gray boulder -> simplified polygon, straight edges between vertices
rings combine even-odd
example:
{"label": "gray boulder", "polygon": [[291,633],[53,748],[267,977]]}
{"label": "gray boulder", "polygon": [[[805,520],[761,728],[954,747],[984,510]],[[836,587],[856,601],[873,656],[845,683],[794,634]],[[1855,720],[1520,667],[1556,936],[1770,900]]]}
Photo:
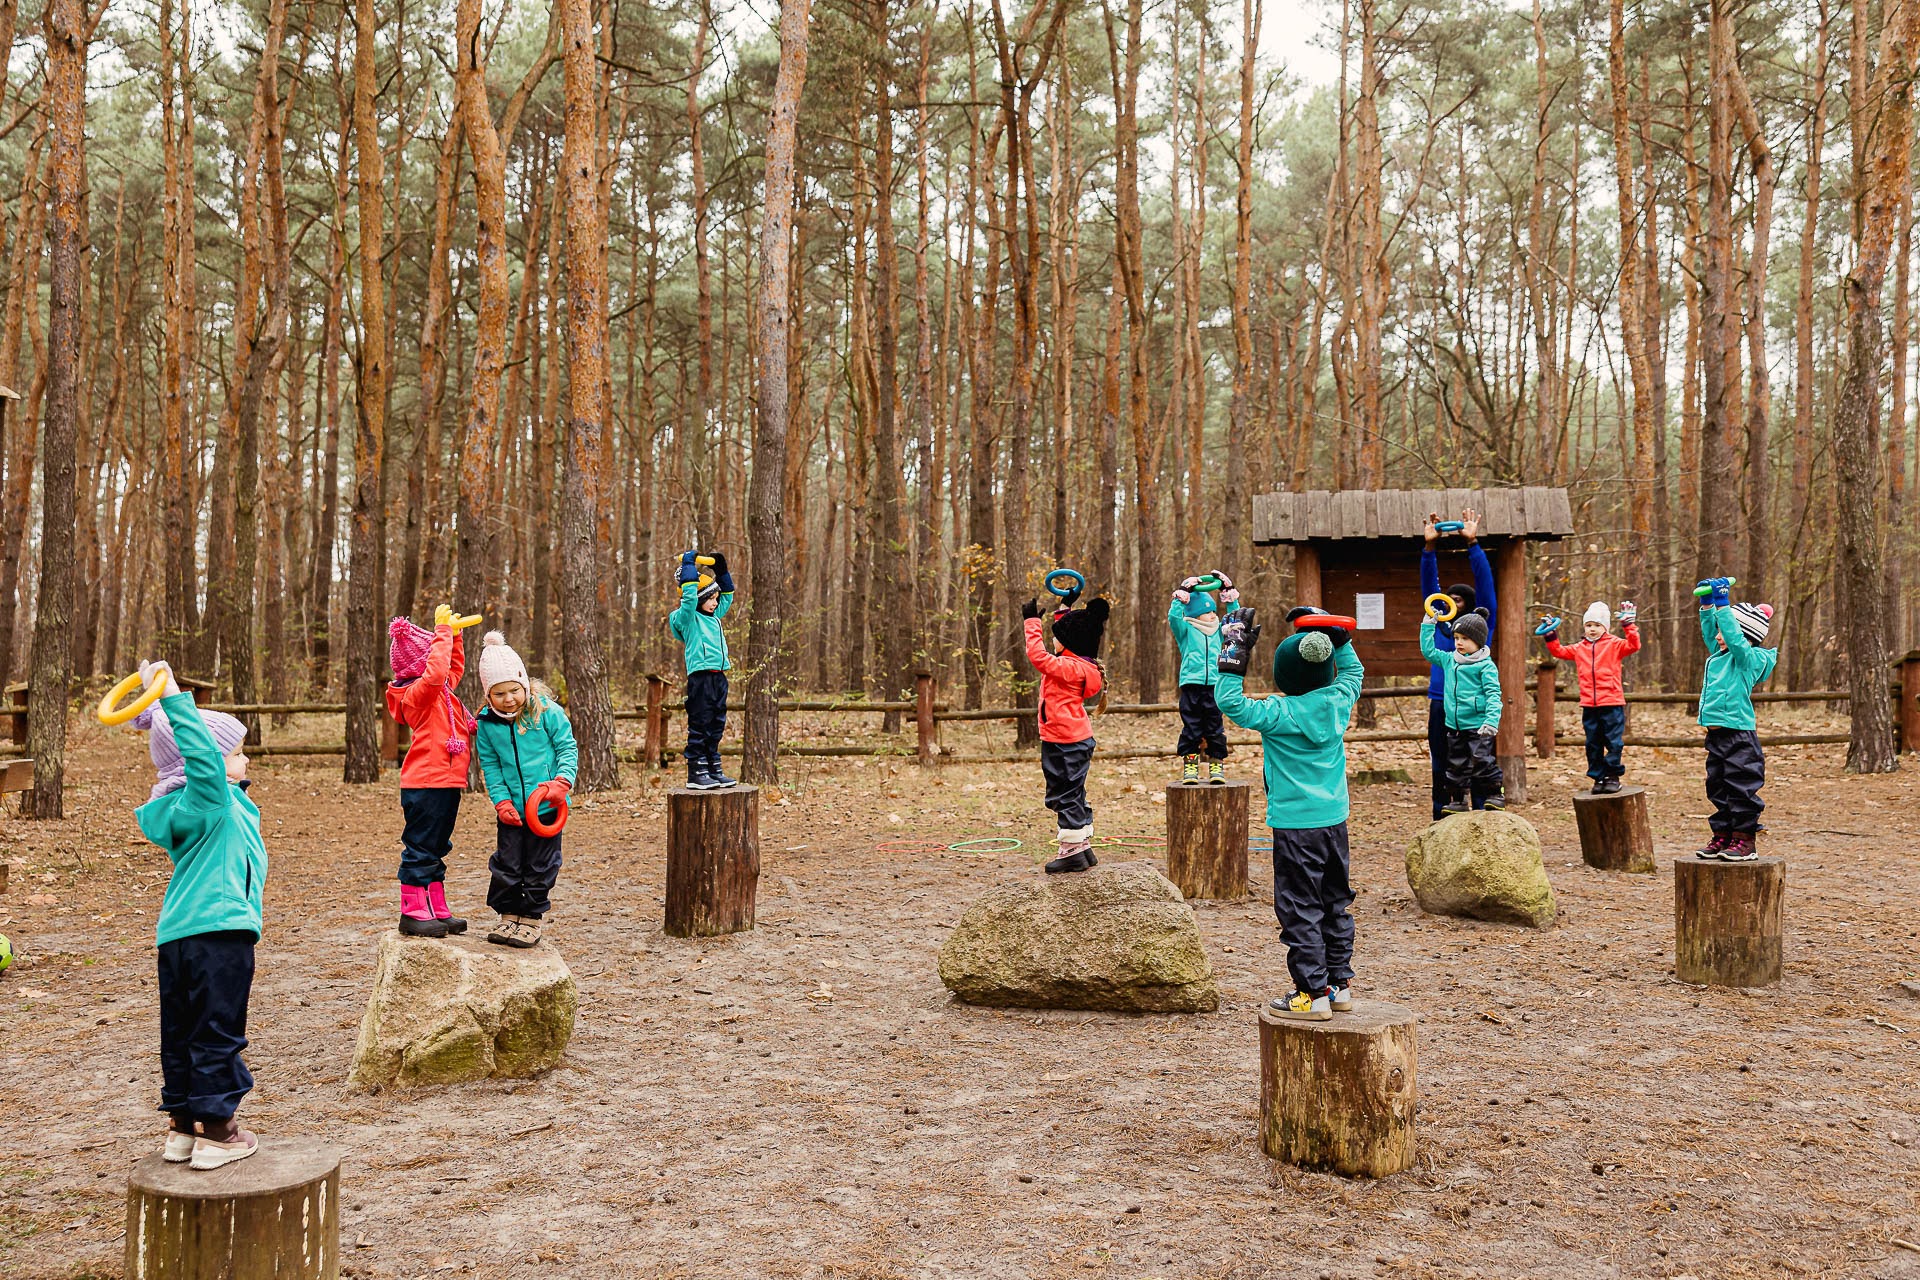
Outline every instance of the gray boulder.
{"label": "gray boulder", "polygon": [[1554,922],[1557,903],[1544,869],[1541,841],[1535,828],[1524,819],[1506,811],[1479,811],[1448,816],[1426,828],[1409,846],[1406,859],[1407,881],[1420,907],[1427,912],[1545,928]]}
{"label": "gray boulder", "polygon": [[1148,864],[1124,863],[1066,875],[1036,875],[996,887],[969,907],[939,952],[941,981],[963,1002],[987,1006],[1147,1012],[1211,1012],[1220,1006],[1216,984],[1192,911],[1174,885]]}

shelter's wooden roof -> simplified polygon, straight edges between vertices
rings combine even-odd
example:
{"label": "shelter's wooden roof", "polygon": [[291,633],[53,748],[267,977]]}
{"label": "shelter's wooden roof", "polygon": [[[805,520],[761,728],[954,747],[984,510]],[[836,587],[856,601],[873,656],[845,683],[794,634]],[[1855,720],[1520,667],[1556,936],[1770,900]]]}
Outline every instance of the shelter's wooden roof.
{"label": "shelter's wooden roof", "polygon": [[1462,509],[1473,508],[1481,514],[1481,536],[1557,541],[1574,533],[1568,494],[1564,488],[1529,486],[1512,488],[1275,492],[1253,496],[1253,541],[1258,545],[1346,539],[1421,538],[1427,514],[1436,511],[1445,519],[1457,519]]}

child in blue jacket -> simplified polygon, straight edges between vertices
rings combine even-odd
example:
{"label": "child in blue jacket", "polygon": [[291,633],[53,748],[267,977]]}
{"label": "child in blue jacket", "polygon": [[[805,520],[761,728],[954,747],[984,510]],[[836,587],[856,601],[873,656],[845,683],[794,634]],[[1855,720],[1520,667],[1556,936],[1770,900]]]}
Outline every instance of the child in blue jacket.
{"label": "child in blue jacket", "polygon": [[1178,705],[1182,726],[1176,749],[1182,760],[1182,785],[1198,785],[1202,748],[1209,760],[1209,784],[1225,784],[1224,765],[1228,747],[1215,691],[1223,621],[1239,609],[1239,594],[1225,574],[1214,571],[1210,576],[1220,581],[1217,603],[1212,593],[1197,589],[1205,579],[1196,575],[1186,578],[1174,592],[1167,618],[1178,651]]}
{"label": "child in blue jacket", "polygon": [[1770,677],[1778,660],[1778,649],[1763,648],[1774,612],[1770,605],[1730,601],[1731,578],[1717,577],[1698,584],[1708,589],[1698,615],[1708,653],[1699,700],[1698,721],[1706,731],[1706,793],[1715,810],[1710,819],[1712,838],[1698,853],[1704,859],[1741,862],[1758,860],[1757,837],[1764,805],[1759,795],[1765,780],[1764,756],[1758,736],[1751,691]]}
{"label": "child in blue jacket", "polygon": [[[1487,556],[1477,541],[1481,518],[1476,511],[1466,508],[1462,513],[1462,528],[1473,585],[1457,583],[1445,589],[1455,602],[1458,617],[1483,609],[1489,630],[1495,629],[1498,613],[1494,576]],[[1430,668],[1428,734],[1431,771],[1431,800],[1433,821],[1443,817],[1451,791],[1447,780],[1449,745],[1443,700],[1444,675],[1442,666],[1436,662]],[[1437,550],[1441,536],[1438,531],[1439,513],[1430,513],[1424,529],[1425,544],[1420,561],[1421,595],[1423,600],[1440,591]],[[1450,627],[1437,628],[1434,647],[1443,652],[1453,652],[1454,640]]]}
{"label": "child in blue jacket", "polygon": [[[1365,673],[1345,628],[1300,629],[1276,646],[1272,680],[1282,696],[1252,699],[1244,692],[1244,676],[1261,628],[1230,619],[1225,628],[1230,648],[1219,658],[1216,697],[1227,718],[1262,735],[1268,823],[1272,834],[1276,907],[1294,991],[1271,1001],[1270,1011],[1281,1018],[1321,1021],[1352,1008],[1354,930],[1349,865],[1349,801],[1344,737]],[[1288,615],[1291,622],[1323,610],[1302,606]]]}
{"label": "child in blue jacket", "polygon": [[258,1140],[234,1118],[254,1080],[242,1058],[256,946],[261,933],[267,861],[257,807],[247,795],[246,727],[238,720],[216,712],[201,713],[190,694],[181,692],[167,663],[141,663],[140,673],[147,687],[164,680],[165,694],[133,723],[149,731],[149,746],[157,777],[148,800],[134,814],[144,837],[166,852],[173,864],[156,928],[162,1079],[160,1109],[172,1119],[162,1157],[198,1170],[215,1169],[253,1155]]}
{"label": "child in blue jacket", "polygon": [[678,576],[680,604],[669,616],[669,628],[684,647],[688,736],[686,750],[687,786],[692,789],[724,789],[738,784],[722,771],[719,750],[725,728],[730,658],[720,621],[730,610],[735,599],[734,586],[724,554],[712,553],[712,574],[705,574],[695,551],[683,552]]}

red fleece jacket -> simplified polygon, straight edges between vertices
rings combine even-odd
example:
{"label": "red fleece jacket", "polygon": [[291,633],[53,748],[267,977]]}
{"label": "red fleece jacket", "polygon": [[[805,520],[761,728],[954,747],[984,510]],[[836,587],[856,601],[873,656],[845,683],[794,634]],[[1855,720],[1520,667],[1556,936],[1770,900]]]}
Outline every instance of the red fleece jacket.
{"label": "red fleece jacket", "polygon": [[1571,646],[1562,645],[1556,636],[1548,636],[1546,648],[1557,659],[1571,661],[1575,664],[1580,704],[1584,707],[1621,706],[1625,702],[1621,675],[1623,658],[1641,649],[1641,638],[1636,623],[1626,623],[1623,628],[1625,638],[1609,634],[1596,641],[1588,641],[1583,637]]}
{"label": "red fleece jacket", "polygon": [[[437,626],[423,675],[409,683],[390,683],[385,693],[388,711],[396,721],[410,726],[414,733],[401,768],[400,785],[406,788],[466,788],[475,722],[451,692],[464,673],[464,648],[451,626]],[[468,749],[456,756],[447,752],[447,741],[455,736],[467,742]],[[459,711],[460,723],[454,724],[454,709]]]}
{"label": "red fleece jacket", "polygon": [[1043,741],[1062,744],[1082,742],[1094,736],[1084,702],[1099,695],[1103,687],[1103,677],[1095,663],[1067,651],[1052,655],[1046,648],[1041,618],[1025,619],[1025,640],[1027,656],[1041,677],[1038,717],[1039,734]]}

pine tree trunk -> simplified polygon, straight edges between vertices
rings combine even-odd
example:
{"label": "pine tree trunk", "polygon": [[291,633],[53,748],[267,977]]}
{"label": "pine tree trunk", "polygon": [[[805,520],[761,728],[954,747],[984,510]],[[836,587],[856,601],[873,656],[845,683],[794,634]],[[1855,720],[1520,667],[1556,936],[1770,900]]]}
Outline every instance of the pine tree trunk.
{"label": "pine tree trunk", "polygon": [[378,593],[384,525],[381,478],[384,463],[387,384],[386,302],[382,260],[384,250],[383,159],[376,112],[376,21],[373,0],[355,0],[355,43],[353,92],[359,224],[360,339],[357,357],[355,447],[347,612],[345,781],[375,782],[379,775],[380,710]]}

